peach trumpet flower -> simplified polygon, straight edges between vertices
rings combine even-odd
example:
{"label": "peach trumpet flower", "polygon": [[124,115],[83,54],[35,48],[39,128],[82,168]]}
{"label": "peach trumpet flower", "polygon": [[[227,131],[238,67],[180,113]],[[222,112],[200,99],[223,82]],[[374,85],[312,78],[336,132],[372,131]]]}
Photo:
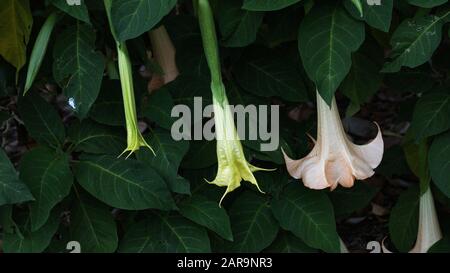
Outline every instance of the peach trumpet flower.
{"label": "peach trumpet flower", "polygon": [[365,145],[357,145],[351,142],[345,132],[341,121],[335,99],[334,97],[332,101],[331,107],[323,100],[317,91],[318,130],[317,133],[317,140],[313,149],[306,157],[298,160],[294,160],[290,158],[283,152],[287,169],[290,175],[297,179],[301,179],[306,187],[319,190],[330,187],[332,191],[339,183],[344,187],[353,187],[355,179],[362,180],[371,177],[374,173],[373,169],[379,165],[382,159],[384,146],[381,131],[378,125],[378,132],[376,137],[369,143]]}
{"label": "peach trumpet flower", "polygon": [[150,91],[158,89],[164,85],[176,79],[179,74],[179,71],[176,64],[176,50],[166,29],[164,26],[161,26],[148,32],[149,37],[152,45],[152,56],[162,69],[162,75],[154,74],[149,84],[149,89]]}

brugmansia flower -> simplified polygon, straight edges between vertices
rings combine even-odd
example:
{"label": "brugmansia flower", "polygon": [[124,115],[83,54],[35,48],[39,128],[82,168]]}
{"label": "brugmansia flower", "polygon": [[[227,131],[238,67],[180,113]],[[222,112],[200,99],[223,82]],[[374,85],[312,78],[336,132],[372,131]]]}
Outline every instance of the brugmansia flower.
{"label": "brugmansia flower", "polygon": [[143,137],[138,127],[136,108],[135,101],[133,84],[132,69],[127,48],[125,42],[119,42],[116,38],[115,32],[111,20],[110,14],[111,4],[111,0],[104,0],[104,3],[108,18],[111,31],[115,40],[118,54],[118,59],[119,73],[121,85],[124,108],[126,122],[127,138],[127,147],[118,157],[129,151],[128,157],[142,146],[146,146],[155,154],[153,150]]}
{"label": "brugmansia flower", "polygon": [[163,74],[162,76],[164,85],[172,81],[177,77],[179,73],[178,69],[176,65],[175,57],[176,51],[174,46],[164,26],[161,26],[153,30],[149,31],[149,35],[152,46],[152,54],[156,61],[160,66],[162,70]]}
{"label": "brugmansia flower", "polygon": [[341,122],[335,99],[333,97],[331,109],[321,97],[317,91],[317,97],[318,121],[317,140],[313,149],[307,156],[299,160],[293,160],[284,154],[287,169],[291,176],[297,179],[301,179],[306,187],[313,189],[322,189],[330,187],[333,190],[339,184],[345,187],[352,187],[355,179],[363,180],[373,175],[374,173],[373,169],[377,167],[381,161],[383,153],[383,140],[379,127],[377,137],[367,145],[356,145],[351,142],[345,132]]}
{"label": "brugmansia flower", "polygon": [[432,246],[442,238],[442,234],[440,228],[436,212],[433,198],[430,187],[420,198],[419,213],[419,220],[418,233],[415,245],[409,253],[426,253],[429,249]]}
{"label": "brugmansia flower", "polygon": [[218,49],[217,40],[212,12],[208,0],[198,0],[197,4],[199,20],[205,54],[211,74],[211,88],[213,99],[215,128],[217,141],[216,147],[218,162],[218,171],[216,177],[213,181],[208,183],[215,184],[219,186],[227,188],[219,203],[219,206],[226,195],[230,192],[239,187],[242,179],[254,184],[262,193],[252,172],[265,169],[255,167],[248,163],[244,155],[243,148],[238,136],[234,122],[233,115],[230,109],[224,86],[222,80]]}
{"label": "brugmansia flower", "polygon": [[150,146],[145,140],[142,135],[138,127],[134,93],[133,84],[131,63],[129,57],[127,49],[125,42],[117,43],[119,72],[122,91],[123,100],[126,123],[127,135],[127,146],[120,156],[126,152],[130,152],[127,157],[131,155],[134,151],[138,150],[142,146],[148,147],[154,154],[153,150]]}
{"label": "brugmansia flower", "polygon": [[[434,201],[431,190],[429,187],[426,192],[421,195],[419,203],[419,220],[418,233],[415,245],[408,253],[427,253],[430,248],[437,242],[442,239],[442,235],[439,224],[434,204]],[[384,244],[384,239],[383,241],[382,248],[384,253],[393,253],[387,249]]]}
{"label": "brugmansia flower", "polygon": [[242,179],[251,183],[256,186],[261,193],[265,193],[260,189],[253,172],[260,170],[268,170],[253,166],[246,160],[241,143],[236,130],[232,114],[226,98],[221,104],[213,98],[215,128],[217,143],[216,147],[218,162],[218,171],[215,178],[212,182],[206,181],[209,183],[223,187],[227,187],[226,190],[219,203],[221,204],[225,196],[230,192],[239,187]]}

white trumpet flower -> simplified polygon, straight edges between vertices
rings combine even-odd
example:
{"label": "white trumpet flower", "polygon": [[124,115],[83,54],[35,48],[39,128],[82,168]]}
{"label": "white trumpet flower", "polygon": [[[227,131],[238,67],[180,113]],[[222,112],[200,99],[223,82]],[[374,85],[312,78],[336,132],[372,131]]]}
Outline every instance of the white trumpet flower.
{"label": "white trumpet flower", "polygon": [[432,246],[442,238],[442,234],[440,228],[436,212],[433,198],[430,187],[420,198],[419,213],[419,221],[418,234],[415,245],[411,251],[410,249],[410,253],[427,253],[430,247]]}
{"label": "white trumpet flower", "polygon": [[297,179],[301,179],[306,187],[313,189],[322,189],[330,187],[332,191],[339,184],[345,187],[353,187],[355,179],[362,180],[371,177],[374,173],[373,169],[379,165],[382,159],[384,146],[381,132],[379,126],[377,136],[369,143],[365,145],[356,145],[351,142],[345,132],[341,122],[335,99],[334,97],[330,108],[317,92],[318,129],[317,134],[317,140],[313,149],[307,156],[299,160],[294,160],[290,158],[284,153],[287,169],[291,176]]}

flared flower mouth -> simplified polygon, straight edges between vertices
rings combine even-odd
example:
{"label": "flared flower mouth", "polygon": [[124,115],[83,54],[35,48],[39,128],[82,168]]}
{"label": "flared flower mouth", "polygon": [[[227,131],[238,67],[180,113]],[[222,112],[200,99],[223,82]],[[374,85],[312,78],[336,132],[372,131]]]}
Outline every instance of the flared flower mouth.
{"label": "flared flower mouth", "polygon": [[265,193],[260,188],[253,174],[256,171],[271,171],[271,169],[265,169],[253,166],[246,160],[241,143],[234,124],[233,116],[227,101],[226,98],[221,104],[213,98],[214,106],[214,115],[217,144],[216,151],[217,151],[218,167],[217,175],[213,181],[209,181],[205,179],[208,183],[227,188],[219,203],[219,206],[227,194],[239,187],[242,180],[247,181],[256,186],[261,193]]}
{"label": "flared flower mouth", "polygon": [[288,172],[293,177],[297,179],[301,179],[306,187],[313,189],[321,189],[328,188],[335,189],[339,183],[345,187],[353,187],[355,179],[362,180],[370,177],[374,174],[373,170],[379,165],[382,159],[384,146],[381,131],[377,123],[378,131],[377,136],[369,143],[365,145],[356,145],[351,142],[345,132],[340,119],[335,99],[333,97],[331,108],[326,104],[317,91],[318,127],[317,140],[313,149],[306,157],[298,160],[294,160],[290,158],[283,152]]}

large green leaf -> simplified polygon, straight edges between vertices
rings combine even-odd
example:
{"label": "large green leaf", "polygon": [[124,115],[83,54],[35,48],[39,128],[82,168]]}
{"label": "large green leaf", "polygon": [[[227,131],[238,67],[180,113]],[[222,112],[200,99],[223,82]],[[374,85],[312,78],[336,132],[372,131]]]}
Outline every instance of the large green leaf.
{"label": "large green leaf", "polygon": [[183,159],[181,166],[187,169],[199,169],[209,167],[217,163],[216,148],[216,143],[213,141],[209,141],[204,140],[200,141],[190,141],[190,147],[188,152]]}
{"label": "large green leaf", "polygon": [[64,126],[56,110],[36,92],[31,92],[19,101],[19,112],[27,130],[31,137],[33,137],[37,142],[53,147],[61,147],[64,141],[65,135]]}
{"label": "large green leaf", "polygon": [[35,199],[30,205],[30,209],[31,231],[33,232],[38,230],[46,223],[52,209],[58,203],[69,194],[73,179],[72,173],[69,167],[69,159],[68,155],[59,151],[56,152],[45,147],[39,147],[25,153],[20,163],[20,178],[29,188]]}
{"label": "large green leaf", "polygon": [[361,1],[363,13],[363,17],[361,18],[358,9],[353,4],[351,0],[345,0],[345,6],[349,11],[355,18],[359,18],[363,19],[367,24],[375,28],[388,33],[390,27],[392,15],[393,8],[393,4],[394,0],[383,0],[380,5],[370,4],[369,5],[369,1]]}
{"label": "large green leaf", "polygon": [[416,67],[428,61],[440,43],[442,36],[442,27],[450,13],[449,11],[439,16],[432,15],[421,17],[414,19],[407,19],[401,23],[392,36],[390,43],[392,47],[392,51],[390,55],[392,61],[385,64],[382,71],[383,72],[391,73],[400,71],[401,67],[404,66],[412,68]]}
{"label": "large green leaf", "polygon": [[307,245],[300,239],[289,232],[284,231],[280,231],[279,235],[277,237],[273,243],[265,250],[265,252],[274,253],[316,253],[319,251],[312,248]]}
{"label": "large green leaf", "polygon": [[307,101],[306,88],[301,75],[296,66],[297,64],[287,57],[281,54],[275,54],[272,52],[263,52],[258,55],[252,54],[252,56],[245,57],[235,66],[234,75],[241,86],[249,92],[255,95],[268,97],[277,96],[288,101]]}
{"label": "large green leaf", "polygon": [[188,181],[182,177],[177,173],[181,160],[188,150],[189,142],[185,141],[174,141],[171,136],[171,134],[167,131],[155,129],[147,140],[157,156],[147,149],[142,149],[138,152],[137,156],[140,161],[144,162],[146,166],[150,166],[156,170],[161,177],[165,180],[168,186],[172,191],[183,194],[188,194],[190,193]]}
{"label": "large green leaf", "polygon": [[173,99],[170,92],[166,92],[155,92],[149,96],[144,101],[142,108],[142,114],[147,118],[156,123],[160,126],[165,129],[170,130],[173,123],[175,119],[171,115],[171,111],[174,106]]}
{"label": "large green leaf", "polygon": [[342,92],[348,97],[354,105],[358,106],[369,101],[373,95],[377,92],[381,85],[382,81],[382,76],[379,72],[380,66],[363,53],[356,53],[352,55],[352,66],[350,72],[344,80],[341,87]]}
{"label": "large green leaf", "polygon": [[41,228],[36,231],[32,232],[29,227],[29,221],[25,223],[24,230],[21,231],[20,234],[16,231],[16,233],[5,233],[3,240],[3,249],[5,253],[39,253],[44,251],[48,246],[52,238],[56,232],[58,228],[60,221],[58,215],[55,213],[50,216],[47,222]]}
{"label": "large green leaf", "polygon": [[69,5],[67,1],[68,0],[51,0],[51,3],[59,9],[63,11],[73,17],[79,20],[83,21],[87,23],[91,23],[90,22],[87,5],[85,4],[85,0],[80,0],[80,3],[76,5]]}
{"label": "large green leaf", "polygon": [[164,253],[205,253],[211,251],[209,239],[205,229],[178,215],[163,216],[155,215],[135,224],[128,230],[120,244],[118,252],[137,253],[147,253],[151,252]]}
{"label": "large green leaf", "polygon": [[446,133],[438,136],[433,142],[430,148],[429,155],[429,167],[433,181],[437,186],[446,196],[450,198],[450,182],[449,178],[450,166],[450,132]]}
{"label": "large green leaf", "polygon": [[64,94],[67,98],[67,102],[79,118],[83,119],[87,114],[92,105],[95,101],[99,93],[103,75],[104,67],[104,59],[101,53],[95,51],[94,42],[95,44],[95,34],[93,30],[89,25],[78,23],[74,26],[70,27],[59,35],[56,42],[53,54],[54,58],[53,69],[53,73],[56,80],[63,89]]}
{"label": "large green leaf", "polygon": [[24,183],[20,181],[14,167],[8,158],[3,149],[0,149],[0,206],[7,204],[12,204],[33,200],[35,200],[27,187]]}
{"label": "large green leaf", "polygon": [[71,214],[70,229],[71,239],[80,242],[81,252],[86,253],[96,252],[97,253],[106,253],[113,252],[116,250],[118,243],[117,230],[115,221],[109,208],[98,201],[82,194],[77,193],[77,197],[74,208],[72,209]]}
{"label": "large green leaf", "polygon": [[302,0],[248,0],[244,0],[244,2],[242,8],[247,10],[258,11],[272,11],[281,9],[290,6]]}
{"label": "large green leaf", "polygon": [[[104,80],[102,84],[100,93],[96,101],[92,107],[89,113],[90,118],[99,123],[114,126],[123,126],[125,123],[125,119],[123,102],[121,88],[119,80]],[[114,115],[110,114],[114,112]]]}
{"label": "large green leaf", "polygon": [[118,156],[126,147],[124,135],[124,132],[118,129],[95,123],[88,119],[81,122],[76,121],[69,127],[68,134],[69,138],[73,144],[74,151],[80,151],[93,154],[108,154]]}
{"label": "large green leaf", "polygon": [[334,211],[337,216],[344,216],[354,212],[367,206],[379,190],[379,188],[374,187],[367,184],[363,182],[357,182],[354,187],[350,188],[338,188],[328,194],[333,204]]}
{"label": "large green leaf", "polygon": [[272,210],[281,227],[292,232],[298,237],[302,239],[305,243],[312,247],[321,249],[328,252],[340,252],[340,247],[339,238],[337,233],[333,209],[332,205],[325,193],[317,191],[309,190],[298,184],[289,184],[278,198],[272,201]]}
{"label": "large green leaf", "polygon": [[155,171],[144,164],[135,160],[117,159],[111,156],[99,156],[95,157],[87,157],[75,165],[75,175],[77,180],[88,192],[108,205],[119,208],[133,210],[138,210],[152,208],[166,210],[174,209],[174,203],[169,191],[164,181]]}
{"label": "large green leaf", "polygon": [[393,208],[392,208],[389,220],[389,228],[390,238],[399,251],[406,252],[412,248],[416,238],[418,228],[419,214],[419,206],[420,196],[418,187],[412,187],[402,194]]}
{"label": "large green leaf", "polygon": [[33,19],[30,8],[29,0],[2,0],[0,3],[0,55],[7,61],[15,67],[18,71],[23,67],[26,62],[26,47],[30,36]]}
{"label": "large green leaf", "polygon": [[324,2],[316,3],[312,10],[307,14],[301,24],[299,31],[298,42],[300,54],[306,71],[309,77],[315,84],[321,96],[327,103],[331,103],[332,98],[336,90],[349,71],[351,66],[351,53],[357,50],[364,40],[365,35],[364,24],[352,18],[341,5],[340,1],[336,1],[332,4],[329,2]]}
{"label": "large green leaf", "polygon": [[167,15],[177,2],[177,0],[117,0],[112,1],[111,16],[112,23],[118,40],[122,41],[134,38],[151,29],[166,15]]}
{"label": "large green leaf", "polygon": [[245,192],[234,202],[229,212],[234,239],[233,243],[229,242],[225,245],[227,252],[252,253],[259,252],[270,245],[277,235],[279,228],[277,223],[270,209],[269,202],[264,198],[259,195],[252,192]]}
{"label": "large green leaf", "polygon": [[243,47],[253,43],[256,39],[257,33],[263,19],[264,12],[258,12],[245,10],[241,9],[241,0],[228,0],[226,1],[220,1],[218,9],[221,11],[217,15],[219,26],[223,39],[223,45],[230,47]]}
{"label": "large green leaf", "polygon": [[417,139],[421,139],[441,133],[449,129],[450,127],[450,121],[448,117],[450,116],[450,95],[443,92],[438,92],[425,95],[419,99],[414,109],[414,112],[411,124],[411,129],[414,133]]}
{"label": "large green leaf", "polygon": [[194,222],[207,228],[215,232],[223,238],[232,241],[233,237],[231,229],[229,217],[224,209],[218,206],[217,202],[211,201],[200,195],[195,195],[181,202],[179,206],[180,208],[180,214]]}

